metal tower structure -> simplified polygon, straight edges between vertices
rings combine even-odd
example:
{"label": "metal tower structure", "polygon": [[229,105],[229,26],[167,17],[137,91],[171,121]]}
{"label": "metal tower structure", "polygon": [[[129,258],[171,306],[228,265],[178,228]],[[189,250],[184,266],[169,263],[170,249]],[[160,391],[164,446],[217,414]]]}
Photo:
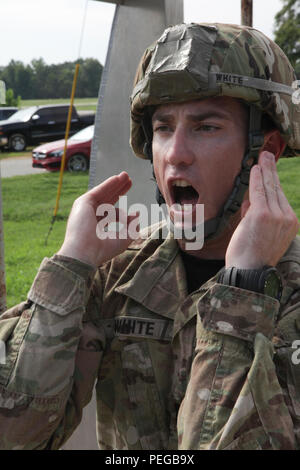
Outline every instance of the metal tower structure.
{"label": "metal tower structure", "polygon": [[[128,195],[128,204],[141,203],[148,205],[155,202],[155,192],[154,185],[151,181],[152,173],[150,164],[135,157],[129,145],[129,99],[136,69],[141,56],[147,46],[151,44],[163,31],[167,26],[183,22],[183,0],[95,0],[116,4],[115,14],[112,26],[107,56],[100,86],[95,124],[95,134],[93,142],[91,155],[89,188],[93,187],[115,173],[119,173],[124,170],[128,172],[133,181],[133,186]],[[62,449],[69,450],[90,450],[97,449],[96,430],[96,402],[94,394],[92,401],[83,411],[83,418],[78,428]]]}

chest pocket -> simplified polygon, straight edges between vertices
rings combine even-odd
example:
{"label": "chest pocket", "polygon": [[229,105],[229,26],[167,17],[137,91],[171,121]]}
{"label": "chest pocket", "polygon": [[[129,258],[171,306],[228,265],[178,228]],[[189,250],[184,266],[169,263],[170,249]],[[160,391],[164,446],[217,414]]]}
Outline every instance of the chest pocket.
{"label": "chest pocket", "polygon": [[106,336],[111,338],[108,368],[118,369],[118,373],[113,373],[110,377],[114,384],[114,406],[112,418],[128,449],[144,449],[148,450],[167,449],[169,440],[170,428],[170,416],[172,381],[173,355],[171,342],[173,327],[173,320],[159,316],[140,305],[138,306],[131,301],[131,308],[127,308],[124,315],[105,321]]}
{"label": "chest pocket", "polygon": [[132,418],[137,434],[142,449],[167,449],[169,436],[169,415],[168,410],[169,398],[171,387],[171,357],[170,344],[160,344],[156,341],[151,341],[147,340],[126,344],[122,350],[121,357],[124,381],[126,385]]}

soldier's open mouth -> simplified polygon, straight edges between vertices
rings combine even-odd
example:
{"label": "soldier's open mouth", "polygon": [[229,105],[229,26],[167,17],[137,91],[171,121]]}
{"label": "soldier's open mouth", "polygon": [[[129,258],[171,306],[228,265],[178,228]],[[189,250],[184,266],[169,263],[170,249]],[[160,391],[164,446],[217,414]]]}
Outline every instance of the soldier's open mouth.
{"label": "soldier's open mouth", "polygon": [[174,203],[179,204],[182,206],[187,205],[196,205],[198,201],[199,197],[198,193],[193,187],[189,185],[190,186],[173,186]]}

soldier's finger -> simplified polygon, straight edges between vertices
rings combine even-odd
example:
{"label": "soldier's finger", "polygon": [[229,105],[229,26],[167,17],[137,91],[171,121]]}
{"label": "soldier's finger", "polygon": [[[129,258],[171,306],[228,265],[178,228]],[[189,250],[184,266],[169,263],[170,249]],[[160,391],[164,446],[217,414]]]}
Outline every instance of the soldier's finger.
{"label": "soldier's finger", "polygon": [[251,170],[250,174],[249,189],[249,201],[251,205],[254,209],[263,209],[268,207],[267,202],[261,171],[260,165],[254,165]]}
{"label": "soldier's finger", "polygon": [[278,198],[278,192],[276,176],[277,171],[276,168],[275,158],[273,154],[265,151],[260,157],[259,163],[261,167],[264,188],[268,205],[272,213],[277,214],[282,211],[281,210]]}
{"label": "soldier's finger", "polygon": [[249,200],[245,200],[245,202],[244,200],[241,206],[241,218],[244,218],[250,206],[250,204]]}
{"label": "soldier's finger", "polygon": [[87,200],[94,205],[98,205],[101,203],[115,204],[118,200],[120,196],[125,194],[129,190],[132,185],[132,181],[131,180],[126,172],[123,172],[119,175],[115,175],[109,178],[91,190],[86,194]]}

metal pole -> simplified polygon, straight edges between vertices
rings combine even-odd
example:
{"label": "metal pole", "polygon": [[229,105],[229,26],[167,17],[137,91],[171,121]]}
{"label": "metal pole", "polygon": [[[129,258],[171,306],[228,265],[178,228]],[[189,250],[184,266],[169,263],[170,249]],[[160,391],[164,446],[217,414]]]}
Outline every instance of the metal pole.
{"label": "metal pole", "polygon": [[61,161],[58,187],[57,191],[56,202],[52,219],[50,225],[48,233],[45,240],[45,245],[47,245],[48,239],[53,227],[56,217],[58,210],[60,198],[64,172],[68,140],[71,123],[72,112],[75,93],[79,68],[79,63],[77,63],[75,67],[75,71],[73,81],[69,110],[68,114],[65,134],[65,138],[64,149]]}
{"label": "metal pole", "polygon": [[241,21],[242,25],[244,25],[252,27],[253,25],[253,4],[252,0],[241,0]]}

